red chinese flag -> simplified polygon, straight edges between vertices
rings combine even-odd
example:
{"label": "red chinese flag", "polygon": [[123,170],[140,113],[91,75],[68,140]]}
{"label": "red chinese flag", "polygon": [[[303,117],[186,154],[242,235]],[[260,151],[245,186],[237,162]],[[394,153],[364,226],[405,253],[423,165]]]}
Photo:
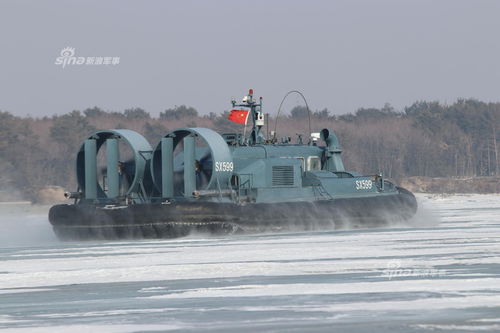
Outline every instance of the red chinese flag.
{"label": "red chinese flag", "polygon": [[230,121],[242,124],[246,124],[247,119],[249,114],[249,111],[247,110],[231,110],[229,115],[228,118]]}

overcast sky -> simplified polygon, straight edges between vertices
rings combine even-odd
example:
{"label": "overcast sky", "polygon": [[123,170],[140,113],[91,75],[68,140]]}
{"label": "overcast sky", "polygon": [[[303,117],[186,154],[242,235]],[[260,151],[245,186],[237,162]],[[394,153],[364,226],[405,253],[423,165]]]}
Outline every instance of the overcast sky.
{"label": "overcast sky", "polygon": [[[37,1],[0,0],[0,109],[19,115],[39,116],[56,114],[98,106],[106,110],[120,111],[129,107],[142,107],[154,115],[174,105],[186,104],[197,108],[200,113],[220,112],[230,107],[230,97],[242,97],[250,87],[264,99],[264,111],[274,113],[286,91],[296,89],[304,93],[312,110],[326,108],[337,114],[351,112],[360,107],[382,107],[387,101],[399,110],[417,100],[437,100],[450,103],[461,97],[472,97],[487,101],[500,101],[500,1],[401,1],[304,1],[239,0],[201,1]],[[120,57],[118,65],[68,65],[64,68],[54,63],[64,47],[73,47],[77,57]],[[289,107],[301,102],[294,96],[286,103]]]}

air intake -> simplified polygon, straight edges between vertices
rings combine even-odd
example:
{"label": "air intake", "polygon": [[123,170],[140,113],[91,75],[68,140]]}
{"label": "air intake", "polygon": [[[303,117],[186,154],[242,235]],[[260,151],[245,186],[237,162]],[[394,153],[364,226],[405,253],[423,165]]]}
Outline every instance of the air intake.
{"label": "air intake", "polygon": [[272,186],[293,186],[294,184],[294,167],[292,166],[273,166],[272,169]]}

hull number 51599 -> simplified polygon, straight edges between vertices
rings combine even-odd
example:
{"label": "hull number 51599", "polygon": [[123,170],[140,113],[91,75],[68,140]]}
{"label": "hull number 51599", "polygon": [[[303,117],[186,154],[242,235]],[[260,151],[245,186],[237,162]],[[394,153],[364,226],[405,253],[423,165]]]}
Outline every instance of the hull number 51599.
{"label": "hull number 51599", "polygon": [[359,190],[367,190],[372,188],[373,184],[374,183],[370,180],[357,180],[356,182],[355,180],[356,189]]}
{"label": "hull number 51599", "polygon": [[215,171],[220,172],[228,172],[226,171],[232,172],[234,167],[233,166],[233,162],[215,162]]}

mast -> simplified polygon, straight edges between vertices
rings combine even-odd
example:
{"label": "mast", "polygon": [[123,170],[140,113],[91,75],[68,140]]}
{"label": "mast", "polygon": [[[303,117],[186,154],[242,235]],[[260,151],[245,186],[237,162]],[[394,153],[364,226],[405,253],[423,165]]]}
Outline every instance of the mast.
{"label": "mast", "polygon": [[249,135],[248,142],[251,145],[260,144],[264,142],[265,138],[261,131],[264,124],[264,115],[262,111],[262,97],[260,97],[258,103],[254,100],[253,95],[253,89],[249,89],[248,95],[244,96],[241,104],[236,104],[236,101],[234,99],[232,102],[233,107],[243,107],[250,108],[250,115],[248,115],[252,117],[252,130]]}

